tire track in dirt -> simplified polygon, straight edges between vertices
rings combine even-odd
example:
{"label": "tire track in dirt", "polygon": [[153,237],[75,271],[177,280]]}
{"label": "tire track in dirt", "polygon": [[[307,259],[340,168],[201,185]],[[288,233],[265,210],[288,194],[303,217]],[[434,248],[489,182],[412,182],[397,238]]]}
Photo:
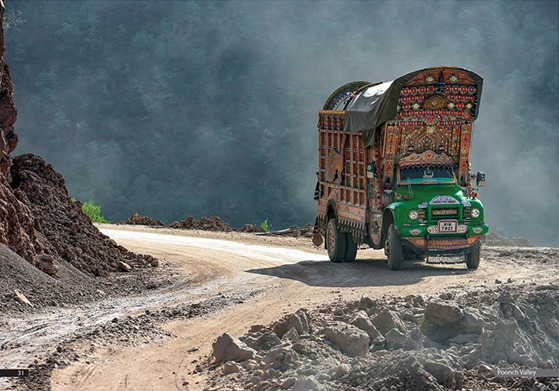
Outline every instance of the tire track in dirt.
{"label": "tire track in dirt", "polygon": [[[144,229],[149,232],[122,233],[122,231],[105,231],[119,243],[133,251],[142,252],[165,258],[178,265],[183,272],[191,275],[199,286],[198,292],[192,292],[191,299],[252,290],[258,294],[239,303],[233,303],[220,311],[198,318],[169,321],[165,326],[174,336],[154,344],[139,347],[99,348],[89,358],[99,366],[101,373],[89,376],[86,382],[81,381],[79,388],[84,390],[104,388],[109,389],[204,389],[204,374],[197,372],[196,365],[211,353],[211,344],[221,333],[228,331],[238,335],[244,333],[252,324],[266,324],[301,307],[314,308],[322,304],[340,300],[355,300],[365,293],[374,296],[436,293],[452,288],[472,289],[494,284],[494,279],[526,279],[541,272],[537,265],[527,259],[513,260],[501,256],[498,250],[488,250],[482,253],[482,264],[477,271],[467,270],[463,264],[451,265],[431,265],[419,263],[405,263],[401,271],[395,272],[388,270],[382,252],[370,250],[359,252],[359,261],[352,264],[333,264],[328,262],[326,254],[258,245],[218,239],[156,234],[154,230]],[[90,364],[79,362],[53,374],[52,385],[54,390],[73,389],[75,379],[82,367]],[[246,241],[246,236],[238,239]],[[125,388],[120,388],[125,380]]]}

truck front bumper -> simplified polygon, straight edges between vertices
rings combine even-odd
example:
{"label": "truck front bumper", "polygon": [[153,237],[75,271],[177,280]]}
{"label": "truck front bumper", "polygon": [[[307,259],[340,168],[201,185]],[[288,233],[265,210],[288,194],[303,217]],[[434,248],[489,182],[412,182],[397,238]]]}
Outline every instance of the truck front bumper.
{"label": "truck front bumper", "polygon": [[402,241],[404,246],[410,249],[417,254],[438,254],[442,255],[446,254],[450,255],[455,254],[465,254],[469,253],[484,239],[485,235],[459,236],[446,237],[440,236],[432,236],[428,235],[425,237],[402,237]]}

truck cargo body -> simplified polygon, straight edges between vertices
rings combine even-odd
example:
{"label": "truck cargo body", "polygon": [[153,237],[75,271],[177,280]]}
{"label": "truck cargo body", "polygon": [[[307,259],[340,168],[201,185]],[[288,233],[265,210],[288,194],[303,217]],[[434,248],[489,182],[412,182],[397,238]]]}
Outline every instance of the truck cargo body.
{"label": "truck cargo body", "polygon": [[[332,94],[319,114],[318,181],[315,197],[318,202],[317,231],[326,237],[325,245],[333,262],[353,262],[358,245],[365,243],[376,249],[385,248],[391,269],[399,269],[402,260],[424,258],[434,254],[464,254],[467,267],[477,268],[480,255],[480,242],[489,229],[484,220],[483,206],[477,198],[470,171],[470,152],[473,122],[477,116],[482,84],[482,78],[470,71],[454,67],[435,67],[414,72],[388,83],[355,82],[344,86]],[[478,173],[478,185],[483,185],[484,174]]]}

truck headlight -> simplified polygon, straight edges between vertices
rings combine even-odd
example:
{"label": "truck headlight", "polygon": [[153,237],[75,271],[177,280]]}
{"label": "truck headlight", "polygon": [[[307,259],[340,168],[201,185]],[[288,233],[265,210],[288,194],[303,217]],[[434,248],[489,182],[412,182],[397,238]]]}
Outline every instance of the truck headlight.
{"label": "truck headlight", "polygon": [[472,208],[470,213],[472,218],[477,218],[479,217],[481,213],[479,209],[477,208]]}
{"label": "truck headlight", "polygon": [[411,210],[408,214],[409,219],[412,220],[416,220],[418,217],[418,212],[415,210]]}

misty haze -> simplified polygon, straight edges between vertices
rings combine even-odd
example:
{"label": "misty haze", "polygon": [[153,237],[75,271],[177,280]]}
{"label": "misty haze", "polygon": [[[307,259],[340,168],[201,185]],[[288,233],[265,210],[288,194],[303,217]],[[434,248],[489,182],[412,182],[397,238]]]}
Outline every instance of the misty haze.
{"label": "misty haze", "polygon": [[20,139],[15,155],[29,152],[42,156],[63,174],[70,194],[83,202],[92,199],[101,205],[103,213],[112,222],[125,219],[135,212],[170,222],[192,216],[218,215],[235,227],[268,219],[273,229],[315,222],[316,206],[313,197],[317,159],[317,112],[334,89],[353,80],[388,81],[414,70],[437,65],[455,65],[475,71],[484,77],[484,89],[473,137],[472,170],[487,172],[487,185],[479,192],[491,231],[507,237],[523,237],[540,246],[559,246],[558,27],[558,3],[543,1],[304,2],[71,1],[8,1],[5,61],[10,65],[19,117],[15,127]]}
{"label": "misty haze", "polygon": [[94,391],[110,389],[207,391],[260,390],[559,390],[559,1],[108,1],[30,1],[0,0],[0,176],[0,389],[44,391]]}

